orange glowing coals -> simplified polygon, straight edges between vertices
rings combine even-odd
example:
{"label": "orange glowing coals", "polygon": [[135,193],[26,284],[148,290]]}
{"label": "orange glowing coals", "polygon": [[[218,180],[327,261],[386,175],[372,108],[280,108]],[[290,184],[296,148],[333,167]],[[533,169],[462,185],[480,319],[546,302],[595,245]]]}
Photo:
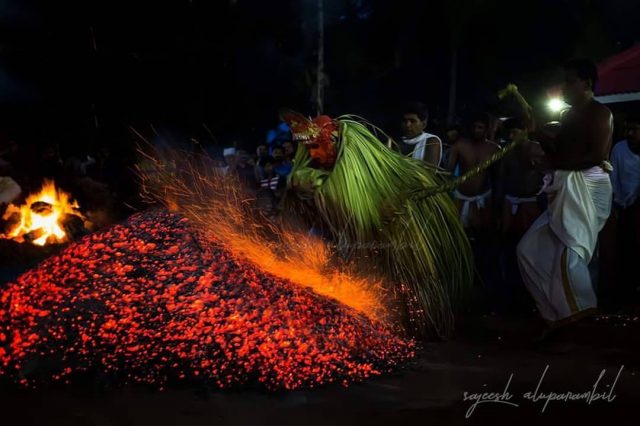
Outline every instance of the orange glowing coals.
{"label": "orange glowing coals", "polygon": [[149,383],[161,388],[174,381],[202,381],[223,388],[258,384],[270,389],[293,389],[331,383],[345,384],[388,371],[414,355],[414,343],[397,336],[382,324],[345,305],[257,268],[253,263],[236,258],[224,246],[203,244],[194,233],[188,220],[172,213],[157,211],[135,215],[123,224],[83,238],[5,287],[0,294],[0,375],[8,375],[26,386],[49,380],[70,381],[77,372],[97,371],[127,383]]}

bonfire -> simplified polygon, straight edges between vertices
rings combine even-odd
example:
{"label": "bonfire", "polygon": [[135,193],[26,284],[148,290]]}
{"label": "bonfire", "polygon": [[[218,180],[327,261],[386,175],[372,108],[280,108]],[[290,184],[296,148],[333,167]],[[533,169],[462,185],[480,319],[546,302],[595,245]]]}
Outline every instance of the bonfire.
{"label": "bonfire", "polygon": [[0,238],[10,239],[20,242],[28,242],[38,246],[43,246],[47,244],[59,244],[69,241],[69,230],[78,226],[82,227],[86,219],[80,212],[78,203],[71,199],[70,195],[56,188],[54,182],[46,180],[41,189],[36,193],[29,195],[21,206],[10,204],[1,219],[9,223],[4,233],[0,234]]}

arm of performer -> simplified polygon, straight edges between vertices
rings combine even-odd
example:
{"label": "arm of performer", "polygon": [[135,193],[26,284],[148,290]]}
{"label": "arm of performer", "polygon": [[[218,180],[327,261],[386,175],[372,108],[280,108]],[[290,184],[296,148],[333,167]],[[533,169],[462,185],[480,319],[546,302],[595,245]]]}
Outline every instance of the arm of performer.
{"label": "arm of performer", "polygon": [[[583,170],[600,164],[608,157],[608,153],[612,131],[613,118],[609,110],[598,103],[587,112],[588,119],[584,121],[585,131],[578,134],[574,132],[557,133],[552,127],[545,125],[537,134],[537,139],[540,143],[545,155],[532,158],[532,164],[538,169],[543,171],[552,169],[571,170]],[[520,93],[515,85],[510,84],[498,94],[500,98],[510,95],[514,96],[523,109],[528,130],[532,131],[536,128],[531,107]]]}
{"label": "arm of performer", "polygon": [[515,98],[522,110],[525,127],[527,131],[531,132],[535,131],[535,121],[533,113],[533,109],[519,91],[516,85],[510,83],[506,88],[502,90],[498,93],[498,97],[501,99],[509,95],[511,95]]}

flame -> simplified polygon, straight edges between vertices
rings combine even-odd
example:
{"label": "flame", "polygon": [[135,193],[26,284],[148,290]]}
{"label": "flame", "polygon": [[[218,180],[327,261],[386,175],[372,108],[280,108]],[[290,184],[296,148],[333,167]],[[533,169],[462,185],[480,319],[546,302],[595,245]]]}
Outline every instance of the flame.
{"label": "flame", "polygon": [[[227,220],[220,221],[212,210],[208,219],[208,235],[221,242],[229,250],[256,265],[262,270],[282,279],[286,279],[299,285],[311,288],[315,293],[336,299],[373,319],[380,321],[385,319],[385,308],[382,303],[382,285],[380,281],[369,277],[361,278],[349,273],[346,269],[331,266],[333,255],[332,251],[323,240],[309,235],[279,227],[270,227],[272,241],[259,234],[260,224],[253,232],[245,226],[241,228],[237,226],[248,219],[234,206],[227,203],[225,211]],[[188,212],[189,208],[184,209]]]}
{"label": "flame", "polygon": [[[61,243],[67,241],[67,236],[62,227],[61,221],[66,214],[72,214],[84,220],[84,216],[78,211],[79,207],[76,201],[72,200],[69,194],[57,189],[53,181],[46,180],[39,192],[29,195],[23,205],[17,206],[13,204],[9,205],[3,217],[4,220],[10,220],[14,215],[18,215],[19,219],[3,237],[9,239],[13,239],[19,242],[23,242],[28,234],[34,231],[38,231],[39,237],[31,241],[34,245],[43,246],[48,243]],[[46,211],[36,212],[31,208],[36,202],[46,203],[47,207]]]}
{"label": "flame", "polygon": [[197,158],[181,153],[170,153],[171,161],[164,158],[157,158],[142,152],[146,157],[145,168],[138,168],[143,197],[151,201],[160,203],[172,211],[178,211],[190,219],[206,240],[221,245],[235,255],[249,261],[272,275],[312,289],[315,293],[335,299],[377,321],[386,322],[390,319],[382,282],[376,277],[360,277],[350,272],[347,265],[335,265],[335,257],[330,247],[321,239],[278,225],[255,213],[252,196],[248,196],[236,179],[216,173],[206,158]]}

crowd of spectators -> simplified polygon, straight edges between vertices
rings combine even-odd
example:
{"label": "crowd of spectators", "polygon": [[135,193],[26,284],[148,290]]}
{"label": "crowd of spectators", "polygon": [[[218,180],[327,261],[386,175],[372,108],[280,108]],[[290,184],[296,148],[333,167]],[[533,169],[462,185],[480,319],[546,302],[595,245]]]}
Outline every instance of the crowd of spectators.
{"label": "crowd of spectators", "polygon": [[[540,146],[534,141],[527,141],[483,173],[463,184],[451,195],[460,210],[460,216],[473,246],[478,274],[478,287],[491,310],[524,311],[533,306],[522,285],[515,254],[517,242],[545,208],[547,201],[540,189],[543,185],[543,175],[527,162],[528,154]],[[88,154],[62,156],[54,144],[46,144],[37,151],[24,147],[11,139],[0,143],[0,175],[3,179],[3,198],[0,202],[0,214],[8,203],[37,189],[44,179],[51,179],[72,194],[91,215],[94,222],[105,225],[126,217],[137,204],[135,181],[128,154],[114,153],[109,144],[103,144]],[[614,194],[614,207],[606,227],[602,230],[598,253],[593,266],[604,302],[616,307],[638,295],[637,283],[623,278],[632,276],[634,256],[640,249],[640,118],[630,115],[625,122],[624,139],[614,144],[611,156],[614,170],[611,176]],[[428,111],[422,103],[411,103],[398,118],[399,137],[382,142],[402,154],[436,167],[445,179],[453,178],[469,171],[512,142],[526,127],[520,118],[499,119],[485,114],[476,114],[467,123],[450,125],[435,131],[429,129]],[[220,172],[236,174],[240,182],[254,194],[258,206],[269,216],[277,216],[280,202],[287,188],[287,179],[292,170],[297,147],[285,123],[279,123],[253,151],[234,146],[223,148],[213,160]],[[15,184],[12,193],[8,178]]]}

